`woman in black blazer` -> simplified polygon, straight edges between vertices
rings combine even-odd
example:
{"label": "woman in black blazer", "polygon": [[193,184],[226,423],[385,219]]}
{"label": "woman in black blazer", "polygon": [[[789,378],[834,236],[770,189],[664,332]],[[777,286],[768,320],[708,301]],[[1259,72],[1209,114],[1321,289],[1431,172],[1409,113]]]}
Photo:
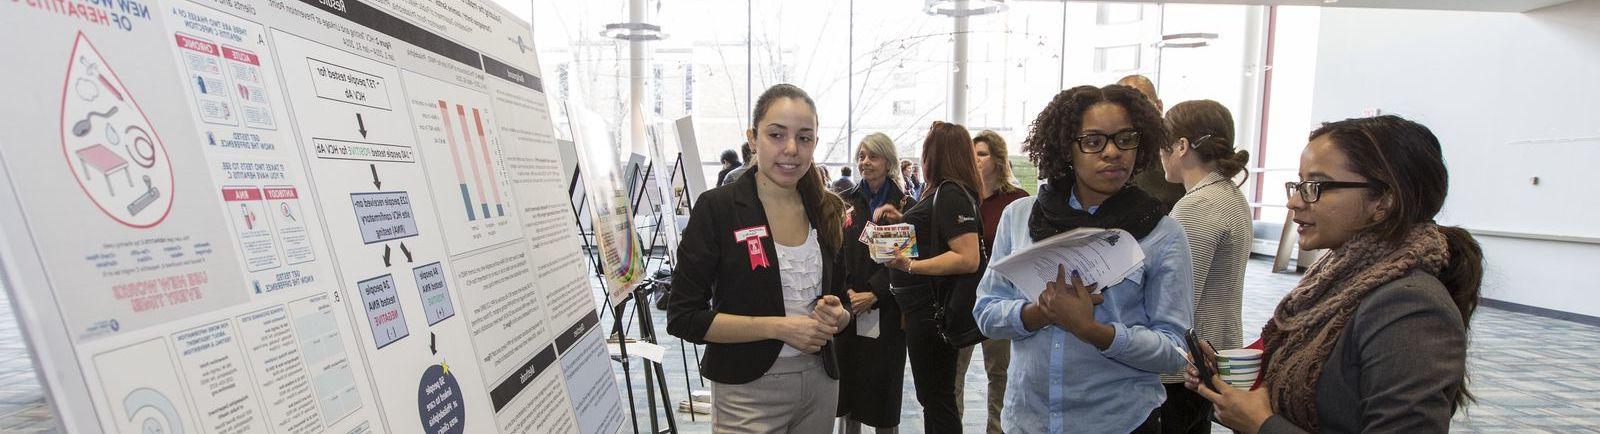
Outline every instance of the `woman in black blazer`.
{"label": "woman in black blazer", "polygon": [[720,433],[745,432],[829,432],[838,398],[837,361],[830,340],[851,321],[838,254],[842,241],[842,201],[825,188],[812,162],[817,126],[815,103],[799,88],[782,83],[767,90],[758,100],[748,135],[752,146],[761,157],[745,176],[703,194],[693,210],[677,255],[666,324],[670,334],[707,347],[700,372],[713,383],[713,431]]}
{"label": "woman in black blazer", "polygon": [[[891,270],[872,260],[865,244],[856,241],[878,208],[903,209],[907,198],[899,186],[898,172],[894,167],[897,157],[894,142],[883,133],[873,133],[862,139],[855,157],[862,181],[840,194],[849,205],[844,234],[846,242],[843,250],[848,298],[856,321],[838,337],[838,350],[842,368],[839,409],[838,415],[845,418],[838,432],[842,434],[858,434],[863,424],[875,427],[878,434],[894,433],[900,421],[904,375],[907,358],[906,335],[901,326],[902,312],[889,288]],[[863,315],[876,315],[878,319],[878,335],[871,337],[859,335]]]}

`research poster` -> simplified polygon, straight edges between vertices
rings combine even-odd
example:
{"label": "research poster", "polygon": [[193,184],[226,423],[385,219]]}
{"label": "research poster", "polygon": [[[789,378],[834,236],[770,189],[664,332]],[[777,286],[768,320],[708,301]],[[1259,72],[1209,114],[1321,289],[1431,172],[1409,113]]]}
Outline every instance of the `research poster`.
{"label": "research poster", "polygon": [[494,4],[479,0],[0,0],[0,55],[9,61],[0,78],[0,257],[0,268],[64,431],[128,433],[616,433],[626,421],[589,286],[562,162],[528,23]]}
{"label": "research poster", "polygon": [[566,108],[575,146],[579,153],[579,165],[584,191],[582,201],[586,206],[584,212],[591,217],[594,243],[597,249],[609,305],[615,306],[625,301],[643,278],[644,253],[635,219],[634,197],[645,189],[645,156],[629,151],[632,145],[624,145],[612,132],[598,113],[568,100]]}

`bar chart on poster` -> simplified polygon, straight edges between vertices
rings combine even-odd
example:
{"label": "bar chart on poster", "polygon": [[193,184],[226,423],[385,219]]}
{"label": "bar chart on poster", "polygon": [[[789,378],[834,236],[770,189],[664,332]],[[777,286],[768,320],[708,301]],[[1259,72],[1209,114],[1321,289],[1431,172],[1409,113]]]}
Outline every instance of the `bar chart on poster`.
{"label": "bar chart on poster", "polygon": [[443,7],[426,0],[121,0],[0,3],[0,56],[14,60],[0,75],[0,270],[63,432],[348,433],[617,433],[626,421],[566,196],[560,153],[529,25],[495,4],[465,0]]}
{"label": "bar chart on poster", "polygon": [[403,77],[412,110],[412,119],[422,152],[428,154],[427,167],[432,177],[431,189],[435,198],[440,198],[445,237],[453,253],[473,250],[519,237],[521,229],[514,211],[509,208],[510,190],[503,185],[506,175],[488,96],[420,74],[406,73]]}

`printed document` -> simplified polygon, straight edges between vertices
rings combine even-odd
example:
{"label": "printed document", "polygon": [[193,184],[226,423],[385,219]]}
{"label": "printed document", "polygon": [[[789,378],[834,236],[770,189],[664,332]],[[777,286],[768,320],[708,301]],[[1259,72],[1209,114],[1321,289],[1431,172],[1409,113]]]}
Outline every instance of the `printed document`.
{"label": "printed document", "polygon": [[1084,285],[1100,284],[1096,291],[1117,283],[1140,270],[1145,256],[1134,236],[1120,229],[1080,228],[1035,243],[992,264],[991,268],[1009,280],[1032,302],[1036,302],[1047,283],[1056,279],[1059,265],[1064,265],[1068,277],[1074,269],[1079,272]]}

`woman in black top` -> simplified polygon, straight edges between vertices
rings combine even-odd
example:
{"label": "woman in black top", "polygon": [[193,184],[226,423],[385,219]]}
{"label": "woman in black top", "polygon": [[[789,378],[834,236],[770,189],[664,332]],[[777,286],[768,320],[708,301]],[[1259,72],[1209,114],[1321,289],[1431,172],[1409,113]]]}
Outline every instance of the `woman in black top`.
{"label": "woman in black top", "polygon": [[[892,276],[894,296],[905,313],[908,348],[917,397],[924,410],[924,429],[930,433],[961,432],[961,418],[957,411],[954,387],[958,349],[945,340],[939,332],[934,313],[944,301],[934,289],[935,284],[956,296],[963,294],[971,302],[981,272],[980,232],[981,226],[975,187],[979,186],[971,136],[965,128],[959,125],[935,121],[924,144],[923,166],[927,182],[916,204],[903,213],[903,221],[915,225],[919,258],[896,257],[885,265],[899,271]],[[971,315],[971,304],[964,308],[956,307],[947,312],[952,315]],[[879,212],[892,220],[898,213]]]}
{"label": "woman in black top", "polygon": [[672,290],[668,298],[668,333],[707,347],[700,372],[713,383],[713,430],[717,432],[825,432],[830,429],[837,404],[838,374],[831,339],[849,323],[851,316],[837,259],[842,241],[842,201],[826,191],[812,162],[817,126],[815,104],[801,89],[782,83],[763,93],[756,106],[748,139],[761,157],[748,174],[703,194],[693,210],[678,250]]}
{"label": "woman in black top", "polygon": [[[877,209],[898,210],[907,198],[898,184],[898,171],[893,167],[897,160],[895,145],[884,133],[873,133],[863,139],[855,155],[862,182],[840,193],[850,207],[847,212],[844,249],[847,293],[856,322],[837,337],[841,366],[841,383],[838,415],[845,418],[839,432],[843,434],[859,433],[861,424],[873,426],[879,434],[894,433],[900,421],[903,384],[906,361],[906,337],[901,325],[901,310],[889,289],[890,270],[872,260],[865,244],[856,241]],[[859,331],[863,315],[877,315],[879,332],[876,337],[860,336]]]}

